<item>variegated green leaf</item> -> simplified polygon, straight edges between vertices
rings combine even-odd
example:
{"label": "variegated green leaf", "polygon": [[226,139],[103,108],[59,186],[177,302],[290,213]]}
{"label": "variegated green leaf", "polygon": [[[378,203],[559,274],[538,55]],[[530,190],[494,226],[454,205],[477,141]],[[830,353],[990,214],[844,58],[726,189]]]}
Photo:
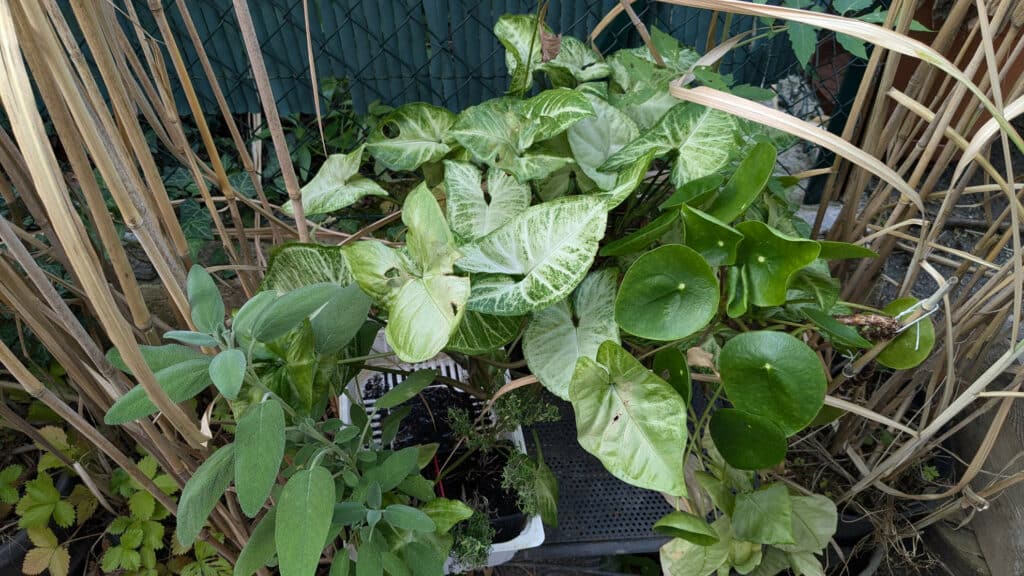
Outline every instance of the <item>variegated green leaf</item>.
{"label": "variegated green leaf", "polygon": [[574,157],[581,170],[603,190],[608,190],[616,185],[616,177],[615,173],[602,172],[598,170],[612,155],[639,136],[639,131],[634,122],[625,114],[597,95],[587,95],[596,115],[582,120],[568,128],[568,140]]}
{"label": "variegated green leaf", "polygon": [[569,88],[557,88],[542,92],[536,96],[520,103],[518,107],[527,141],[531,144],[556,136],[584,118],[593,117],[595,113],[591,103],[583,93]]}
{"label": "variegated green leaf", "polygon": [[267,271],[260,286],[260,290],[273,290],[283,293],[312,284],[328,282],[344,285],[351,284],[353,278],[342,248],[308,243],[289,243],[275,247],[271,251]]}
{"label": "variegated green leaf", "polygon": [[621,149],[604,163],[602,170],[616,170],[630,164],[651,151],[659,156],[675,149],[677,154],[672,171],[672,182],[678,187],[691,180],[714,173],[724,167],[738,147],[739,124],[731,114],[698,105],[686,103],[672,108],[665,114],[655,127]]}
{"label": "variegated green leaf", "polygon": [[580,282],[593,261],[600,240],[604,234],[607,215],[604,199],[592,196],[574,196],[532,206],[500,228],[476,242],[462,247],[464,257],[456,263],[462,270],[496,276],[482,276],[474,280],[473,293],[469,302],[469,309],[496,315],[520,315],[552,304],[566,297]]}
{"label": "variegated green leaf", "polygon": [[511,77],[509,89],[510,94],[523,94],[532,87],[532,73],[540,63],[541,57],[541,46],[536,16],[532,15],[517,15],[505,14],[500,17],[494,27],[494,33],[506,50],[505,59],[507,68]]}
{"label": "variegated green leaf", "polygon": [[447,133],[455,121],[456,115],[447,109],[420,102],[403,105],[381,119],[367,139],[367,147],[376,160],[389,169],[394,170],[415,170],[425,163],[439,161],[451,150],[445,140]]}
{"label": "variegated green leaf", "polygon": [[363,241],[343,247],[344,252],[354,278],[362,290],[378,304],[389,309],[397,291],[411,279],[411,266],[407,255],[404,250],[399,250],[385,245],[377,241]]}
{"label": "variegated green leaf", "polygon": [[470,279],[451,276],[434,275],[410,281],[399,290],[390,310],[386,332],[388,342],[399,358],[406,362],[420,362],[432,358],[445,347],[463,316],[465,305],[470,293]]}
{"label": "variegated green leaf", "polygon": [[455,249],[454,239],[437,201],[425,183],[421,183],[408,196],[403,207],[402,218],[404,224],[408,227],[407,242],[408,254],[424,275],[450,273],[453,269],[453,265],[460,255]]}
{"label": "variegated green leaf", "polygon": [[529,186],[518,182],[504,171],[493,167],[488,170],[486,184],[481,182],[481,172],[472,164],[463,162],[445,161],[445,184],[447,199],[447,215],[453,231],[463,241],[475,240],[493,231],[524,210],[530,205],[531,191]]}
{"label": "variegated green leaf", "polygon": [[509,343],[518,335],[523,323],[523,316],[494,316],[468,310],[464,315],[457,329],[448,342],[447,349],[471,355],[477,355],[486,353]]}
{"label": "variegated green leaf", "polygon": [[600,345],[607,340],[619,343],[619,334],[614,315],[614,306],[618,273],[617,269],[609,268],[590,273],[577,288],[571,298],[534,313],[523,337],[523,350],[530,369],[548,390],[565,400],[569,400],[569,387],[577,358],[584,357],[595,359]]}
{"label": "variegated green leaf", "polygon": [[639,158],[635,163],[620,171],[616,178],[615,186],[607,192],[599,193],[594,196],[603,199],[609,211],[616,207],[633,193],[643,182],[654,157],[655,152],[651,151]]}
{"label": "variegated green leaf", "polygon": [[[333,154],[329,156],[314,178],[302,188],[302,206],[307,216],[332,212],[349,206],[366,196],[387,196],[387,192],[373,181],[358,174],[363,150],[361,146],[349,154]],[[293,209],[289,202],[281,206],[284,212],[291,214]]]}
{"label": "variegated green leaf", "polygon": [[538,67],[547,74],[553,85],[557,86],[574,87],[578,84],[599,80],[607,77],[610,73],[610,66],[602,61],[598,55],[581,41],[571,36],[562,36],[559,54],[550,61],[543,63]]}

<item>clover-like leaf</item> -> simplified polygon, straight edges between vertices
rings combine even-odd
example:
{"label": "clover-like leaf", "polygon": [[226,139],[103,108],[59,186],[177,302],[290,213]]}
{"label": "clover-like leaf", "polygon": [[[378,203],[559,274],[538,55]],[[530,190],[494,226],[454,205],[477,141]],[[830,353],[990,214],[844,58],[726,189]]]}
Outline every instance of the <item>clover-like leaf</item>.
{"label": "clover-like leaf", "polygon": [[682,204],[680,208],[684,224],[684,243],[698,252],[712,266],[732,265],[736,262],[738,248],[744,237],[740,232],[714,217],[688,205]]}
{"label": "clover-like leaf", "polygon": [[743,267],[748,279],[749,302],[758,306],[778,306],[786,302],[786,290],[793,275],[802,268],[811,264],[817,257],[819,250],[819,244],[811,240],[789,237],[761,222],[755,221],[745,221],[735,227],[744,237],[738,247],[738,261]]}
{"label": "clover-like leaf", "polygon": [[585,450],[598,458],[609,472],[622,480],[639,487],[679,496],[687,495],[683,472],[683,456],[686,450],[687,427],[685,402],[671,386],[648,370],[622,347],[612,342],[606,342],[598,349],[597,362],[584,356],[578,359],[569,392],[575,414],[579,443]]}
{"label": "clover-like leaf", "polygon": [[729,465],[742,470],[755,470],[769,468],[781,462],[785,456],[787,445],[785,434],[768,419],[740,410],[722,407],[713,413],[709,428],[714,444]]}
{"label": "clover-like leaf", "polygon": [[447,216],[453,231],[462,241],[472,241],[484,236],[498,228],[529,207],[532,194],[529,186],[521,183],[501,169],[492,167],[488,170],[486,183],[482,182],[480,171],[471,163],[451,161],[445,161],[445,180]]}
{"label": "clover-like leaf", "polygon": [[704,327],[714,317],[719,301],[719,285],[713,270],[695,250],[681,245],[667,245],[655,249],[639,257],[626,272],[615,305],[615,319],[623,330],[637,336],[654,340],[675,340],[692,334]]}
{"label": "clover-like leaf", "polygon": [[596,254],[599,240],[603,237],[607,215],[603,199],[590,196],[572,196],[532,206],[500,228],[474,243],[463,246],[461,250],[465,255],[457,264],[461,269],[490,276],[474,277],[472,294],[467,307],[473,310],[494,315],[521,315],[552,304],[564,298],[576,287],[588,270]]}
{"label": "clover-like leaf", "polygon": [[569,390],[577,358],[584,357],[595,359],[599,348],[605,341],[619,342],[619,335],[614,316],[614,308],[618,270],[611,268],[592,272],[581,283],[570,298],[534,313],[526,329],[523,339],[523,353],[531,370],[548,390],[565,400],[569,400]]}
{"label": "clover-like leaf", "polygon": [[765,418],[775,424],[788,437],[810,424],[824,403],[826,379],[821,361],[813,350],[801,341],[786,333],[769,331],[755,331],[741,334],[732,338],[722,347],[719,362],[722,384],[729,399],[737,409]]}
{"label": "clover-like leaf", "polygon": [[[358,174],[362,159],[363,145],[348,154],[333,154],[329,156],[314,178],[301,188],[301,203],[306,216],[329,213],[348,207],[366,196],[387,196],[387,192],[373,181]],[[291,214],[293,210],[291,203],[284,203],[281,208],[286,214]]]}
{"label": "clover-like leaf", "polygon": [[376,160],[390,170],[407,171],[415,170],[426,163],[439,161],[449,153],[450,147],[446,141],[447,132],[455,122],[456,115],[447,109],[420,102],[401,106],[380,119],[368,137],[366,147]]}

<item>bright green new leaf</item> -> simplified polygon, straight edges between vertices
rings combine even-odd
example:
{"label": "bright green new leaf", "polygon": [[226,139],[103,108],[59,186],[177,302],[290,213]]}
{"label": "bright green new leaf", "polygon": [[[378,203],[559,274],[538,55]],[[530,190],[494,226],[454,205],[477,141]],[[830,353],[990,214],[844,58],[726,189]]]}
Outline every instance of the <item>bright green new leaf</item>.
{"label": "bright green new leaf", "polygon": [[235,348],[221,351],[210,363],[208,368],[210,379],[224,397],[233,401],[237,396],[245,376],[247,363],[245,354],[241,349]]}
{"label": "bright green new leaf", "polygon": [[756,568],[761,563],[763,554],[763,546],[760,544],[734,538],[731,542],[729,555],[727,563],[732,566],[734,570],[740,574],[748,574]]}
{"label": "bright green new leaf", "polygon": [[[158,371],[154,375],[157,382],[173,402],[178,403],[183,402],[197,395],[211,384],[209,369],[211,358],[201,355],[197,358],[183,361]],[[144,388],[140,385],[133,388],[116,400],[104,417],[104,422],[109,425],[120,425],[156,413],[158,409],[149,398]]]}
{"label": "bright green new leaf", "polygon": [[754,470],[770,468],[783,460],[787,449],[786,435],[769,420],[741,410],[722,407],[713,413],[709,428],[714,444],[729,465],[742,470]]}
{"label": "bright green new leaf", "polygon": [[679,213],[675,211],[669,211],[659,216],[641,228],[627,235],[617,239],[603,246],[599,252],[600,256],[608,257],[613,256],[620,256],[634,253],[645,249],[669,232],[679,219]]}
{"label": "bright green new leaf", "polygon": [[429,515],[416,508],[400,504],[392,504],[383,510],[383,520],[392,525],[401,529],[419,532],[433,532],[436,528],[436,524]]}
{"label": "bright green new leaf", "polygon": [[708,214],[724,222],[731,222],[743,215],[765,187],[775,167],[776,149],[771,143],[762,142],[755,145],[737,168],[723,189],[706,210]]}
{"label": "bright green new leaf", "polygon": [[399,289],[412,278],[411,273],[412,266],[405,251],[389,247],[377,241],[362,241],[344,247],[345,253],[355,279],[360,288],[378,304],[390,308]]}
{"label": "bright green new leaf", "polygon": [[[387,196],[387,192],[372,180],[359,174],[359,168],[362,161],[363,145],[348,154],[333,154],[328,157],[314,178],[301,188],[301,203],[306,216],[329,213],[348,207],[367,196]],[[291,203],[287,202],[280,207],[286,214],[292,214],[293,209]]]}
{"label": "bright green new leaf", "polygon": [[264,342],[271,342],[285,335],[315,313],[329,301],[342,291],[343,287],[330,283],[319,283],[302,287],[287,293],[277,298],[255,322],[252,329],[252,334],[255,339]]}
{"label": "bright green new leaf", "polygon": [[375,409],[388,409],[393,408],[415,397],[427,387],[433,383],[437,375],[437,370],[426,369],[417,371],[407,377],[399,384],[387,392],[374,403]]}
{"label": "bright green new leaf", "polygon": [[[917,366],[927,359],[934,347],[935,337],[934,327],[931,318],[924,318],[905,330],[894,338],[875,359],[884,366],[898,370],[909,369]],[[887,314],[894,316],[908,309],[916,303],[917,299],[910,297],[893,300],[882,310]]]}
{"label": "bright green new leaf", "polygon": [[238,500],[242,510],[250,518],[255,516],[263,506],[276,480],[281,464],[285,447],[285,416],[280,403],[275,400],[267,400],[250,407],[238,421],[235,436],[236,453],[235,458],[235,481]]}
{"label": "bright green new leaf", "polygon": [[552,304],[566,297],[580,282],[593,261],[604,230],[607,215],[604,202],[599,198],[576,195],[533,206],[487,236],[462,248],[465,256],[456,263],[462,270],[504,276],[474,278],[473,291],[468,304],[469,308],[483,313],[499,315],[521,315]]}
{"label": "bright green new leaf", "polygon": [[829,338],[834,346],[854,349],[858,348],[865,349],[872,347],[871,342],[862,337],[854,327],[843,324],[822,310],[812,307],[803,307],[800,311],[816,324]]}
{"label": "bright green new leaf", "polygon": [[570,397],[575,413],[579,444],[588,452],[597,457],[613,475],[633,485],[685,497],[686,489],[683,474],[683,461],[687,435],[685,402],[672,387],[649,371],[624,349],[613,342],[606,342],[599,349],[596,362],[585,357],[578,359],[570,387]]}
{"label": "bright green new leaf", "polygon": [[385,332],[389,343],[399,358],[407,362],[420,362],[432,358],[446,346],[452,333],[456,330],[465,310],[466,303],[470,296],[470,279],[461,277],[436,275],[410,281],[400,289],[394,300]]}
{"label": "bright green new leaf", "polygon": [[528,91],[533,85],[532,76],[533,71],[537,69],[541,60],[541,45],[536,15],[525,15],[503,14],[498,20],[494,27],[494,33],[506,50],[505,57],[506,67],[511,77],[508,94],[521,95]]}
{"label": "bright green new leaf", "polygon": [[616,185],[616,174],[598,170],[610,157],[639,136],[639,130],[630,118],[599,96],[587,94],[588,99],[595,113],[593,117],[582,119],[568,128],[568,141],[579,168],[603,190],[609,190]]}
{"label": "bright green new leaf", "polygon": [[225,311],[223,300],[212,277],[200,265],[193,265],[188,274],[187,281],[187,290],[192,320],[198,331],[212,334],[217,332],[223,324]]}
{"label": "bright green new leaf", "polygon": [[448,342],[447,349],[471,355],[479,355],[504,346],[512,342],[519,333],[523,323],[523,316],[494,316],[469,310],[464,313],[462,320]]}
{"label": "bright green new leaf", "polygon": [[808,496],[790,496],[792,511],[792,522],[795,544],[779,546],[786,552],[799,552],[820,553],[828,544],[837,529],[838,515],[836,505],[827,497],[817,494]]}
{"label": "bright green new leaf", "polygon": [[424,275],[452,273],[454,261],[458,259],[460,255],[455,249],[454,239],[443,214],[434,196],[425,183],[421,183],[408,196],[403,207],[402,220],[409,230],[407,234],[407,247],[410,258],[419,265],[419,269]]}
{"label": "bright green new leaf", "polygon": [[716,531],[702,518],[690,513],[679,511],[673,511],[660,519],[652,526],[655,532],[676,538],[680,538],[701,546],[709,546],[719,542],[719,537]]}
{"label": "bright green new leaf", "polygon": [[453,231],[462,241],[471,241],[482,237],[498,228],[530,206],[531,192],[529,185],[522,184],[503,170],[493,167],[488,170],[486,185],[481,182],[481,173],[473,164],[465,162],[445,161],[445,185],[447,200],[447,216]]}
{"label": "bright green new leaf", "polygon": [[827,260],[846,259],[875,258],[879,255],[868,248],[855,244],[843,242],[819,240],[818,242],[820,246],[819,258]]}
{"label": "bright green new leaf", "polygon": [[595,359],[599,348],[605,341],[619,342],[619,335],[614,316],[614,307],[618,270],[611,268],[592,272],[581,283],[571,298],[534,313],[525,331],[523,339],[523,353],[531,370],[548,390],[565,400],[569,400],[569,390],[577,358],[584,357]]}
{"label": "bright green new leaf", "polygon": [[444,534],[448,533],[454,525],[461,521],[469,519],[474,513],[473,509],[460,500],[451,500],[444,498],[436,498],[420,506],[420,509],[433,520],[439,533]]}
{"label": "bright green new leaf", "polygon": [[665,341],[679,339],[694,333],[708,324],[717,311],[719,299],[719,285],[713,270],[695,250],[681,245],[665,245],[643,255],[632,264],[624,277],[615,305],[615,318],[621,328],[627,332],[648,339]]}
{"label": "bright green new leaf", "polygon": [[178,503],[176,536],[179,542],[184,546],[191,546],[201,531],[213,509],[234,478],[234,460],[235,444],[228,444],[219,448],[203,462],[184,486]]}
{"label": "bright green new leaf", "polygon": [[25,483],[24,494],[17,503],[16,510],[18,517],[18,527],[26,529],[42,529],[47,527],[52,519],[58,526],[68,528],[74,523],[75,513],[73,505],[62,498],[60,493],[55,487],[51,478],[47,473],[39,474],[36,478]]}
{"label": "bright green new leaf", "polygon": [[199,332],[175,330],[164,333],[163,338],[178,341],[188,345],[204,347],[217,347],[221,344],[214,338],[211,335]]}
{"label": "bright green new leaf", "polygon": [[352,275],[341,247],[304,243],[288,243],[275,247],[271,251],[266,273],[260,286],[261,290],[272,290],[283,294],[308,285],[320,283],[332,283],[344,286],[351,284],[353,280]]}
{"label": "bright green new leaf", "polygon": [[709,576],[717,571],[725,565],[730,551],[730,544],[732,539],[727,516],[723,516],[713,523],[712,527],[718,537],[718,541],[708,546],[701,545],[679,538],[675,538],[661,547],[660,552],[660,561],[663,573],[672,576]]}
{"label": "bright green new leaf", "polygon": [[282,491],[277,506],[277,516],[275,530],[275,538],[281,576],[308,576],[316,572],[321,554],[330,529],[332,515],[324,512],[332,509],[335,502],[335,484],[330,472],[325,468],[319,466],[299,471],[290,478]]}
{"label": "bright green new leaf", "polygon": [[681,350],[673,347],[664,349],[657,352],[654,357],[653,368],[654,373],[669,383],[689,406],[692,396],[692,385],[690,371],[685,357]]}
{"label": "bright green new leaf", "polygon": [[709,265],[716,266],[731,265],[736,262],[739,245],[744,238],[742,234],[724,222],[695,208],[682,204],[680,208],[684,225],[684,243],[698,252],[706,261]]}
{"label": "bright green new leaf", "polygon": [[538,68],[546,73],[554,86],[559,87],[574,87],[580,84],[603,79],[610,74],[610,67],[602,61],[598,55],[581,41],[571,36],[562,36],[559,50],[557,55],[554,59],[541,63]]}
{"label": "bright green new leaf", "polygon": [[759,306],[781,306],[786,300],[786,290],[793,275],[802,268],[811,264],[818,257],[819,247],[817,242],[787,236],[761,222],[755,221],[745,221],[735,227],[744,237],[738,248],[738,261],[744,268],[748,280],[747,285],[750,303]]}
{"label": "bright green new leaf", "polygon": [[762,544],[794,544],[791,501],[786,486],[781,482],[776,482],[763,489],[737,494],[734,511],[731,517],[733,534],[739,539]]}
{"label": "bright green new leaf", "polygon": [[412,171],[429,162],[437,162],[446,156],[450,149],[445,137],[455,121],[456,115],[447,109],[420,102],[403,105],[381,118],[367,139],[367,148],[377,161],[390,170],[403,171]]}
{"label": "bright green new leaf", "polygon": [[826,378],[821,361],[812,349],[796,338],[786,333],[769,331],[756,331],[741,334],[731,339],[723,347],[718,361],[723,386],[729,399],[737,409],[763,417],[778,426],[787,437],[793,435],[811,422],[823,405],[826,388]]}
{"label": "bright green new leaf", "polygon": [[271,562],[276,553],[275,534],[277,508],[272,508],[260,521],[252,532],[248,541],[240,553],[234,567],[233,576],[250,576],[266,565]]}

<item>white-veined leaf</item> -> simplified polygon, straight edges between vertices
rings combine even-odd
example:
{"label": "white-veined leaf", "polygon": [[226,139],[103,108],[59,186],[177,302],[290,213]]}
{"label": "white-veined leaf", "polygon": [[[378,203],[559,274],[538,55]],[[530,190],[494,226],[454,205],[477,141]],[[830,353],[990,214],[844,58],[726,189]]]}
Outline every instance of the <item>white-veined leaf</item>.
{"label": "white-veined leaf", "polygon": [[618,271],[612,267],[590,273],[577,288],[571,298],[534,313],[526,329],[523,339],[523,350],[530,369],[548,390],[565,400],[569,400],[569,388],[577,358],[584,357],[595,359],[602,343],[609,340],[619,344],[619,334],[614,315],[614,308]]}
{"label": "white-veined leaf", "polygon": [[399,358],[407,362],[420,362],[432,358],[446,346],[451,335],[457,327],[465,310],[465,305],[470,293],[470,279],[451,276],[434,275],[412,280],[399,290],[390,310],[386,332],[387,340]]}
{"label": "white-veined leaf", "polygon": [[518,335],[523,322],[523,316],[496,316],[484,314],[474,311],[466,311],[458,327],[449,340],[447,348],[464,354],[477,355],[485,353],[508,344]]}
{"label": "white-veined leaf", "polygon": [[499,168],[490,168],[487,173],[486,185],[481,182],[481,172],[472,164],[463,162],[445,161],[445,184],[447,200],[447,214],[454,233],[463,241],[475,240],[495,230],[529,207],[531,199],[531,191],[528,185],[522,184]]}
{"label": "white-veined leaf", "polygon": [[482,276],[475,281],[468,308],[485,313],[499,315],[521,315],[552,304],[566,297],[580,282],[593,261],[600,240],[604,234],[607,215],[604,199],[591,196],[574,196],[532,206],[500,228],[476,242],[462,247],[465,256],[456,263],[463,270],[496,276]]}
{"label": "white-veined leaf", "polygon": [[494,27],[494,33],[506,50],[505,59],[507,68],[511,77],[509,89],[509,94],[523,94],[532,87],[532,72],[540,65],[541,55],[541,45],[536,16],[532,15],[521,15],[505,14],[500,17]]}
{"label": "white-veined leaf", "polygon": [[616,174],[597,170],[616,152],[639,136],[639,131],[635,123],[625,114],[600,97],[587,94],[596,116],[583,119],[568,128],[568,141],[579,168],[603,190],[609,190],[616,185]]}
{"label": "white-veined leaf", "polygon": [[[349,206],[366,196],[387,196],[387,192],[374,182],[358,173],[363,151],[363,145],[348,154],[333,154],[329,156],[314,178],[301,188],[302,206],[306,216],[333,212]],[[281,208],[285,213],[292,214],[292,203],[284,203]]]}
{"label": "white-veined leaf", "polygon": [[341,247],[306,243],[288,243],[272,248],[266,274],[260,286],[260,290],[272,290],[283,293],[311,284],[330,282],[345,286],[352,283],[353,278]]}
{"label": "white-veined leaf", "polygon": [[553,85],[557,86],[574,87],[578,84],[595,81],[607,77],[610,73],[610,67],[600,59],[600,56],[586,46],[582,41],[570,36],[562,36],[558,55],[552,60],[543,63],[538,67],[547,74]]}
{"label": "white-veined leaf", "polygon": [[401,106],[381,119],[368,137],[366,146],[375,159],[389,169],[408,171],[415,170],[425,163],[440,161],[450,150],[445,138],[455,119],[456,115],[447,109],[424,103],[412,103]]}

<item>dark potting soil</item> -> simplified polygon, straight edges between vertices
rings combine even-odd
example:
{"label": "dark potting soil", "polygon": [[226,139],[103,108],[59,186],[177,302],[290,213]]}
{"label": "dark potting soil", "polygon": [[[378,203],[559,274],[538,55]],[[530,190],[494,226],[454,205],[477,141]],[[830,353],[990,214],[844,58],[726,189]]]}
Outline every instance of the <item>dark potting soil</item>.
{"label": "dark potting soil", "polygon": [[[474,451],[445,477],[437,488],[438,496],[461,500],[482,511],[486,510],[495,531],[494,542],[504,542],[516,537],[522,532],[527,517],[517,508],[517,494],[502,487],[502,474],[508,459],[505,450],[516,450],[509,441],[502,448],[486,452]],[[402,421],[392,447],[398,449],[415,445],[435,443],[439,445],[435,464],[424,469],[423,476],[434,480],[440,466],[447,461],[458,444],[459,436],[450,425],[449,410],[454,408],[466,411],[472,420],[478,416],[482,405],[470,395],[452,390],[446,387],[430,387],[406,404],[411,410]],[[384,379],[370,379],[363,390],[366,401],[376,399],[388,391]],[[451,462],[457,462],[466,455],[466,447],[460,447],[451,458]]]}

